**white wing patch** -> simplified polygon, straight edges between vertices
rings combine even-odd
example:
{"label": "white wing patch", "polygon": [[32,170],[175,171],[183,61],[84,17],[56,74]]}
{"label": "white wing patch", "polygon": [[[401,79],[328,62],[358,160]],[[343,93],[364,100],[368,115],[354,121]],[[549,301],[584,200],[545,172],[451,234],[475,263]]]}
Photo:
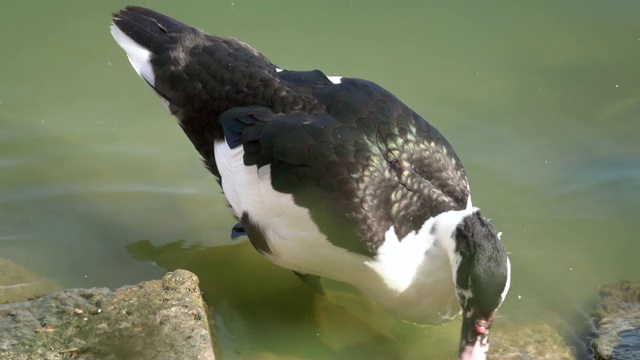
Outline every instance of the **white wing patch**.
{"label": "white wing patch", "polygon": [[117,42],[126,53],[131,64],[136,72],[151,85],[155,86],[155,77],[150,60],[152,53],[141,45],[136,42],[119,29],[115,24],[111,24],[111,33],[116,42]]}
{"label": "white wing patch", "polygon": [[327,76],[328,79],[334,84],[340,84],[341,82],[342,76]]}

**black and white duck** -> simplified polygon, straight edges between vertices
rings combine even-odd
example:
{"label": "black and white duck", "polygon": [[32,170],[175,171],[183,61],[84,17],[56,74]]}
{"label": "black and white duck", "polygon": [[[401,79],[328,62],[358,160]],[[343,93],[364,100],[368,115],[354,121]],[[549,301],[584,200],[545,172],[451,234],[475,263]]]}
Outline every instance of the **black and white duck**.
{"label": "black and white duck", "polygon": [[292,270],[307,280],[315,276],[330,278],[355,286],[402,319],[417,323],[436,323],[452,319],[461,312],[463,317],[459,353],[463,359],[484,359],[488,350],[489,331],[496,311],[504,300],[510,285],[510,263],[499,234],[472,204],[466,173],[452,147],[436,129],[387,90],[372,82],[360,79],[326,75],[320,71],[289,71],[275,65],[253,47],[236,39],[211,36],[167,16],[145,8],[130,6],[113,15],[112,35],[126,53],[134,69],[164,101],[217,180],[240,223],[233,228],[234,235],[246,233],[254,247],[273,263]]}

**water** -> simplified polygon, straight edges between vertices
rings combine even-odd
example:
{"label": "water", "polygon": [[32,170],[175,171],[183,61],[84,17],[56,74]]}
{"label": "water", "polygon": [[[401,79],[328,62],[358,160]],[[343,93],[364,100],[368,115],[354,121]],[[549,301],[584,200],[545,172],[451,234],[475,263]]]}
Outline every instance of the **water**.
{"label": "water", "polygon": [[[581,328],[585,310],[594,301],[599,285],[624,278],[639,279],[640,187],[640,67],[640,29],[637,24],[639,1],[545,1],[461,3],[409,1],[397,4],[381,1],[279,2],[241,1],[179,5],[171,1],[139,1],[212,33],[235,36],[257,47],[275,63],[289,69],[322,69],[325,73],[371,79],[390,90],[439,128],[454,146],[469,172],[474,201],[501,231],[513,263],[512,289],[500,315],[516,322],[543,319],[569,335]],[[167,270],[184,267],[199,274],[208,303],[215,309],[214,324],[223,358],[418,358],[422,356],[450,356],[457,343],[458,323],[437,327],[418,328],[399,324],[364,300],[355,298],[337,284],[329,284],[339,304],[348,305],[350,312],[314,295],[295,277],[260,257],[247,242],[228,240],[233,219],[212,177],[202,167],[196,152],[155,95],[137,77],[108,33],[109,13],[127,4],[121,1],[66,1],[49,3],[27,1],[5,3],[0,18],[0,38],[4,47],[0,70],[0,255],[69,287],[118,286],[158,277]]]}

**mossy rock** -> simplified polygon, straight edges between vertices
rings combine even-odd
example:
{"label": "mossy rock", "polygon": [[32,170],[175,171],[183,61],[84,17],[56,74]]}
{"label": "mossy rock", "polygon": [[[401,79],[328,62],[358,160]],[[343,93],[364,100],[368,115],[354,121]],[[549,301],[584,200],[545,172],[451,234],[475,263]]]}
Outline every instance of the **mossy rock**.
{"label": "mossy rock", "polygon": [[490,341],[490,358],[494,360],[575,360],[574,349],[567,344],[565,340],[554,327],[541,321],[535,321],[517,324],[504,321],[508,319],[499,319],[492,330]]}
{"label": "mossy rock", "polygon": [[206,309],[199,290],[197,276],[185,270],[178,270],[164,276],[162,280],[156,280],[121,288],[114,291],[104,288],[82,289],[72,289],[24,302],[0,305],[0,359],[28,360],[35,359],[65,359],[72,358],[81,360],[174,359],[214,359],[213,348],[207,320]]}
{"label": "mossy rock", "polygon": [[640,359],[640,282],[622,281],[618,283],[604,286],[600,290],[601,303],[599,308],[592,313],[596,329],[596,336],[592,343],[595,360],[623,360]]}

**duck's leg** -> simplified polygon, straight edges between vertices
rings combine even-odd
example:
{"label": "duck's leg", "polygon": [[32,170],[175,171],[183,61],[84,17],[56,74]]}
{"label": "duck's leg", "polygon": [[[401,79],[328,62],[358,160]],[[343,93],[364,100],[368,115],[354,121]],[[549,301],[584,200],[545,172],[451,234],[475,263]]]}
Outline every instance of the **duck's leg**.
{"label": "duck's leg", "polygon": [[242,222],[243,221],[239,221],[238,223],[234,225],[231,231],[231,239],[233,240],[239,237],[247,235],[246,231]]}
{"label": "duck's leg", "polygon": [[320,277],[316,275],[306,274],[305,274],[295,271],[292,272],[297,276],[308,286],[316,293],[320,295],[324,295],[324,289]]}

